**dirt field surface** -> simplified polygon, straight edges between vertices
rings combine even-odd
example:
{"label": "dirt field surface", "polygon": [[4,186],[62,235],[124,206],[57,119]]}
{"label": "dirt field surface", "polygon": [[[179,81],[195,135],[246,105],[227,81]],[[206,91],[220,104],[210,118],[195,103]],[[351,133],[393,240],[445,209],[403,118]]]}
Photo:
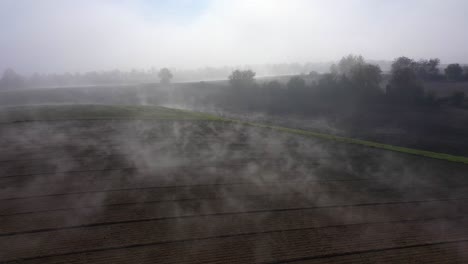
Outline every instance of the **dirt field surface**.
{"label": "dirt field surface", "polygon": [[360,146],[302,137],[263,129],[221,122],[187,120],[183,121],[157,120],[103,120],[57,121],[2,123],[0,129],[0,262],[9,263],[468,263],[468,165],[408,155]]}

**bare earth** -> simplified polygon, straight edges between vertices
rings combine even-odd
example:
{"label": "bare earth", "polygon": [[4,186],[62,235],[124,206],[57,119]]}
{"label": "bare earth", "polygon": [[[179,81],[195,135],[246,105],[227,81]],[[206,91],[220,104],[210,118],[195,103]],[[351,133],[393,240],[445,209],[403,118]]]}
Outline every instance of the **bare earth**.
{"label": "bare earth", "polygon": [[83,121],[25,122],[0,125],[0,252],[0,262],[11,263],[309,263],[467,263],[468,256],[468,165],[447,162],[362,147],[317,140],[244,126],[204,121],[148,121],[101,120]]}

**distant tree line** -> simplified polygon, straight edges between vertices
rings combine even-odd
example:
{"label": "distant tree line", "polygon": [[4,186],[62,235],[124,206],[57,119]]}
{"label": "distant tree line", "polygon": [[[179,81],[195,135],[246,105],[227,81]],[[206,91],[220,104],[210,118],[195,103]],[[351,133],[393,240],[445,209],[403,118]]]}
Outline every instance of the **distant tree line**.
{"label": "distant tree line", "polygon": [[83,74],[79,73],[73,74],[67,73],[59,75],[60,74],[44,74],[46,75],[34,74],[29,77],[25,77],[17,73],[12,69],[6,69],[0,79],[0,90],[14,90],[24,88],[47,87],[85,86],[88,85],[104,85],[121,84],[145,82],[160,82],[163,84],[169,84],[174,76],[168,68],[163,68],[159,71],[153,70],[147,72],[134,70],[129,72],[122,72],[117,70],[105,72],[88,72]]}
{"label": "distant tree line", "polygon": [[[36,73],[29,76],[24,76],[17,73],[12,69],[6,69],[0,77],[0,90],[13,90],[21,88],[52,87],[75,86],[100,85],[128,84],[133,83],[156,83],[158,82],[165,83],[168,79],[161,78],[160,71],[166,69],[170,72],[172,76],[169,80],[180,81],[211,80],[219,80],[224,78],[236,68],[231,67],[208,67],[193,70],[171,69],[165,68],[161,69],[152,68],[148,70],[140,70],[134,69],[130,71],[110,70],[112,71],[96,71],[81,73],[45,74],[40,74]],[[457,82],[468,81],[468,66],[463,66],[459,64],[450,64],[444,69],[440,69],[440,61],[437,59],[415,61],[403,57],[413,70],[418,77],[424,81],[446,81]],[[274,64],[243,66],[244,69],[249,68],[254,69],[257,75],[288,75],[311,72],[327,72],[330,67],[330,63],[308,63],[304,64],[294,63],[289,64]],[[389,71],[390,67],[387,62],[381,61],[376,61],[368,64],[383,66],[385,71]]]}
{"label": "distant tree line", "polygon": [[[234,70],[229,77],[230,86],[226,92],[219,93],[220,97],[213,101],[224,107],[279,112],[293,112],[302,113],[322,111],[327,111],[332,105],[336,109],[349,109],[355,107],[362,107],[385,104],[415,106],[434,106],[445,104],[460,107],[467,105],[464,92],[454,92],[451,96],[444,98],[439,98],[433,93],[424,89],[424,85],[429,82],[459,82],[468,81],[468,67],[457,64],[451,64],[441,71],[440,59],[416,60],[405,57],[400,57],[394,60],[390,67],[389,73],[383,73],[379,65],[367,61],[361,56],[349,55],[341,59],[338,63],[331,65],[328,73],[322,74],[313,71],[308,74],[303,74],[290,78],[287,82],[277,81],[256,82],[255,78],[256,74],[253,70]],[[90,72],[82,74],[43,75],[35,74],[27,78],[20,75],[11,69],[6,69],[0,79],[0,90],[12,90],[37,86],[50,87],[109,84],[120,84],[140,82],[160,82],[163,86],[168,85],[180,73],[166,67],[160,70],[122,72],[117,70],[106,72]]]}
{"label": "distant tree line", "polygon": [[[161,69],[152,68],[150,69],[135,69],[128,71],[115,70],[105,71],[95,71],[80,73],[46,74],[40,74],[36,73],[29,76],[22,76],[15,74],[21,78],[21,83],[9,84],[0,85],[0,90],[23,88],[50,87],[76,86],[97,85],[107,85],[137,83],[156,83],[161,81],[159,73]],[[281,64],[269,64],[247,65],[239,66],[243,69],[251,68],[255,70],[258,75],[286,75],[309,72],[313,70],[323,72],[328,70],[330,63],[307,63],[303,64],[295,63],[285,63]],[[172,68],[168,69],[173,76],[172,80],[176,82],[188,81],[211,80],[220,80],[225,78],[234,70],[240,67],[223,66],[225,67],[207,67],[195,69],[176,69]],[[16,71],[9,69],[10,73]],[[0,79],[2,76],[0,71],[0,73]]]}
{"label": "distant tree line", "polygon": [[290,78],[286,83],[275,80],[262,83],[257,83],[254,78],[255,72],[248,70],[244,71],[236,70],[229,76],[230,90],[221,104],[225,107],[281,113],[308,113],[340,109],[345,110],[357,107],[370,107],[380,105],[397,105],[433,107],[444,103],[459,107],[465,105],[465,95],[461,92],[456,92],[447,98],[436,98],[435,93],[424,91],[424,83],[430,81],[440,81],[444,80],[455,81],[468,81],[468,68],[463,68],[457,64],[450,64],[442,74],[439,69],[440,60],[434,59],[415,61],[406,57],[402,57],[395,59],[391,66],[391,73],[385,76],[378,65],[366,62],[362,56],[349,55],[343,58],[336,64],[332,65],[329,73],[320,75],[315,72]]}

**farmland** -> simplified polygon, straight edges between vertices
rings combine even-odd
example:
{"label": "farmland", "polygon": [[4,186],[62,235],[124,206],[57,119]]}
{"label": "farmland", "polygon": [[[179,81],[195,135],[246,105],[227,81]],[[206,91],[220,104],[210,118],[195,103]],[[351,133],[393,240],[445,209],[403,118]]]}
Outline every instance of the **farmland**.
{"label": "farmland", "polygon": [[354,0],[306,1],[224,0],[118,1],[0,0],[0,199],[0,264],[128,264],[254,263],[265,264],[296,263],[350,264],[355,263],[409,263],[448,264],[468,263],[468,36],[458,29],[468,24],[468,1],[388,1]]}
{"label": "farmland", "polygon": [[[118,111],[128,118],[134,116],[128,106],[143,105],[163,105],[174,108],[187,109],[210,113],[228,118],[257,122],[314,131],[411,148],[463,156],[468,156],[468,138],[464,135],[468,134],[468,111],[462,108],[440,107],[417,107],[379,104],[369,107],[357,105],[348,109],[341,110],[334,104],[326,105],[309,114],[298,114],[290,113],[286,110],[273,113],[264,111],[260,109],[242,109],[238,107],[228,107],[231,97],[227,95],[230,87],[227,81],[206,82],[174,83],[169,87],[165,88],[157,84],[148,84],[113,86],[80,87],[0,91],[0,105],[7,106],[66,104],[88,104],[125,105],[128,109]],[[457,89],[449,89],[448,85],[462,87],[465,83],[434,82],[425,84],[428,91],[433,91],[440,96],[446,96]],[[265,95],[252,95],[248,98],[261,98]],[[286,77],[276,77],[278,81],[285,82]],[[259,85],[268,81],[264,79],[258,79]],[[0,118],[4,118],[8,115],[0,112]],[[311,101],[307,104],[313,106],[318,104]],[[91,118],[98,118],[90,111]],[[62,118],[56,114],[54,118]]]}
{"label": "farmland", "polygon": [[0,187],[0,262],[11,263],[244,263],[348,263],[352,262],[389,263],[417,261],[427,263],[461,263],[468,259],[468,211],[466,204],[468,197],[468,166],[463,158],[438,154],[434,157],[388,145],[380,145],[297,130],[231,121],[204,114],[159,107],[84,105],[5,107],[0,114]]}

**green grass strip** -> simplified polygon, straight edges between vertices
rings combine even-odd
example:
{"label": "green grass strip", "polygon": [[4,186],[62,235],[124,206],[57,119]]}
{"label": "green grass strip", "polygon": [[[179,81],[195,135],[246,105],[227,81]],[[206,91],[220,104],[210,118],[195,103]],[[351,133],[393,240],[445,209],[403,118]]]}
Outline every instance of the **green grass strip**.
{"label": "green grass strip", "polygon": [[114,119],[127,119],[134,120],[138,119],[147,120],[218,120],[219,118],[210,115],[182,110],[156,106],[111,105],[36,105],[32,106],[20,106],[0,108],[0,123],[30,122],[35,121],[53,121],[76,120],[91,120]]}

